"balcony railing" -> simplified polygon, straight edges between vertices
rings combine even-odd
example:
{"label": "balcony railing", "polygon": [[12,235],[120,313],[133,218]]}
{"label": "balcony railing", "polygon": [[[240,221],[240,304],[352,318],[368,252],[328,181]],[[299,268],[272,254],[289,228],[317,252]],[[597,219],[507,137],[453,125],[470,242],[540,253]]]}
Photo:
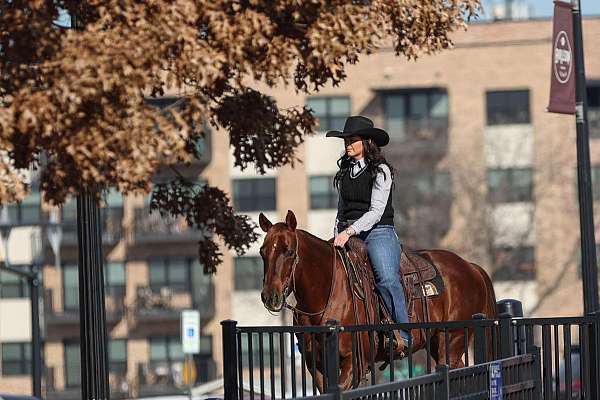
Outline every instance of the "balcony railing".
{"label": "balcony railing", "polygon": [[58,294],[52,289],[45,289],[44,305],[45,309],[45,317],[48,324],[77,324],[79,321],[79,312],[77,308],[64,308],[55,307],[54,300]]}
{"label": "balcony railing", "polygon": [[179,291],[172,287],[166,286],[160,287],[138,286],[136,290],[135,311],[135,318],[138,323],[160,321],[179,320],[181,310],[193,308],[200,311],[200,315],[203,320],[208,320],[214,317],[214,284],[211,282],[201,288],[197,288],[193,293],[189,290]]}
{"label": "balcony railing", "polygon": [[418,157],[425,155],[443,155],[447,152],[448,146],[449,123],[446,117],[438,118],[410,119],[404,120],[404,126],[400,132],[390,132],[391,138],[389,149],[385,154],[391,153],[402,156],[411,155]]}
{"label": "balcony railing", "polygon": [[106,317],[107,323],[115,323],[122,319],[126,311],[125,300],[126,289],[125,286],[109,286],[105,288],[105,307]]}
{"label": "balcony railing", "polygon": [[[123,221],[123,208],[121,207],[100,208],[100,215],[102,242],[106,245],[113,245],[119,242],[123,236],[122,219]],[[76,219],[69,216],[65,216],[62,221],[62,231],[63,229],[62,242],[65,245],[77,245],[77,223]]]}
{"label": "balcony railing", "polygon": [[131,383],[127,379],[127,366],[126,362],[122,363],[115,363],[111,362],[109,368],[109,380],[110,398],[115,400],[120,399],[125,399],[130,397],[131,389]]}
{"label": "balcony railing", "polygon": [[[46,381],[45,385],[46,389],[46,400],[74,400],[81,399],[81,387],[79,386],[70,387],[62,389],[57,389],[55,383],[55,367],[49,367],[45,369]],[[126,369],[119,368],[115,369],[112,362],[109,367],[109,380],[110,398],[117,400],[130,398],[129,397],[131,385],[126,378]]]}
{"label": "balcony railing", "polygon": [[189,227],[183,218],[174,218],[170,216],[163,216],[157,211],[150,211],[149,207],[134,209],[133,239],[135,243],[175,242],[180,241],[197,241],[199,238],[199,232]]}
{"label": "balcony railing", "polygon": [[183,378],[183,362],[179,361],[174,361],[168,362],[163,362],[140,363],[137,367],[137,395],[141,397],[148,396],[183,394],[185,392]]}
{"label": "balcony railing", "polygon": [[[68,304],[63,303],[62,310],[54,306],[54,297],[57,295],[53,289],[45,289],[45,316],[49,324],[77,324],[79,321],[79,314],[78,303]],[[105,307],[107,324],[115,323],[122,319],[125,312],[125,286],[105,287]],[[69,297],[74,299],[75,293],[70,293]],[[65,289],[73,292],[77,290],[75,288]]]}

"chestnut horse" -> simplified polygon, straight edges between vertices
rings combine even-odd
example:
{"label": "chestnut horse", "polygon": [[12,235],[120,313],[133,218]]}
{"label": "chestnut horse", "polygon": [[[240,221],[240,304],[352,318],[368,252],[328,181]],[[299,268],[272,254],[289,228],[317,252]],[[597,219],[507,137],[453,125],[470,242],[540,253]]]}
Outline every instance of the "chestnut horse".
{"label": "chestnut horse", "polygon": [[[261,213],[259,219],[260,227],[266,234],[260,253],[264,263],[264,278],[261,296],[264,307],[273,312],[281,311],[286,303],[286,299],[293,291],[297,302],[295,308],[302,311],[296,314],[294,325],[322,325],[328,320],[337,320],[343,325],[363,324],[364,319],[357,321],[352,305],[352,292],[343,265],[332,244],[298,228],[294,212],[288,211],[286,221],[273,224]],[[445,289],[440,295],[428,300],[429,321],[469,320],[475,313],[483,313],[493,319],[496,315],[496,302],[491,280],[482,268],[463,259],[450,251],[438,250],[421,250],[420,254],[430,259],[437,267],[444,281]],[[462,359],[464,352],[464,329],[449,330],[447,343],[443,331],[431,333],[431,356],[436,363],[443,363],[455,368],[463,365]],[[350,335],[341,334],[339,338],[340,370],[339,382],[345,390],[353,386],[352,339]],[[315,353],[317,360],[317,376],[313,377],[322,394],[323,384],[320,343],[311,343],[307,334],[305,353],[307,365]],[[426,339],[416,328],[413,332],[412,351],[418,351],[426,346]],[[369,349],[368,334],[361,335],[362,349]],[[420,314],[422,322],[422,308],[416,304],[414,315]],[[472,342],[473,330],[469,330],[468,342]],[[449,360],[446,360],[446,347],[448,347]],[[364,353],[362,360],[369,360]],[[365,318],[363,306],[361,318]],[[385,356],[377,361],[385,361]]]}

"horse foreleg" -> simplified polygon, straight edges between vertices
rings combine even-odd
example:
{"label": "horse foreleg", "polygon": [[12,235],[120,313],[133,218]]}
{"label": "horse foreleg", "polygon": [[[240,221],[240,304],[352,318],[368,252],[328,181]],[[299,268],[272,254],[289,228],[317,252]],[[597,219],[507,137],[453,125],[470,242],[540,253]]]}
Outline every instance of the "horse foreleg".
{"label": "horse foreleg", "polygon": [[[449,334],[449,343],[444,343],[448,348],[449,359],[447,363],[451,369],[460,368],[464,367],[464,363],[462,359],[465,354],[465,348],[464,333],[458,333],[454,334]],[[444,360],[446,351],[444,347]],[[469,341],[466,342],[469,343]]]}
{"label": "horse foreleg", "polygon": [[340,364],[340,373],[339,382],[344,391],[353,387],[353,374],[352,357],[352,353],[350,355],[341,359]]}
{"label": "horse foreleg", "polygon": [[[313,357],[316,357],[312,350],[310,352],[307,347],[305,358],[305,365],[311,376],[314,383],[320,394],[324,394],[324,380],[323,373],[319,370],[320,366],[315,360],[316,368],[313,369]],[[313,396],[317,394],[313,392]]]}

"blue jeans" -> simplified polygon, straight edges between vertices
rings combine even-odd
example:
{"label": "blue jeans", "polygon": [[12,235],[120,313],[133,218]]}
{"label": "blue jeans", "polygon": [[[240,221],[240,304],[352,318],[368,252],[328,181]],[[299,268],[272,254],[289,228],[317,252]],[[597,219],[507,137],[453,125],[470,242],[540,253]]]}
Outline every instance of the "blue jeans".
{"label": "blue jeans", "polygon": [[[402,284],[399,270],[401,251],[401,245],[393,225],[379,225],[368,231],[359,233],[359,237],[365,241],[370,259],[373,266],[377,287],[384,301],[396,323],[409,323],[404,291]],[[401,335],[404,339],[408,340],[410,336],[409,332],[405,330],[401,330]]]}

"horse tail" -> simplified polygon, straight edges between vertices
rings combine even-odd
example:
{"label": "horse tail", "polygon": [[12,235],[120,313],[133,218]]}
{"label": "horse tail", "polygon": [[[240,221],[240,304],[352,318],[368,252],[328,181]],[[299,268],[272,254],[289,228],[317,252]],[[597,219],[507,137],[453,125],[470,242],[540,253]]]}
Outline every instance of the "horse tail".
{"label": "horse tail", "polygon": [[[491,280],[487,272],[480,266],[474,263],[471,263],[480,274],[485,285],[487,294],[483,312],[488,319],[497,319],[497,306],[495,293],[493,285]],[[492,329],[485,329],[486,335],[487,347],[488,359],[490,362],[493,358],[493,346]]]}

